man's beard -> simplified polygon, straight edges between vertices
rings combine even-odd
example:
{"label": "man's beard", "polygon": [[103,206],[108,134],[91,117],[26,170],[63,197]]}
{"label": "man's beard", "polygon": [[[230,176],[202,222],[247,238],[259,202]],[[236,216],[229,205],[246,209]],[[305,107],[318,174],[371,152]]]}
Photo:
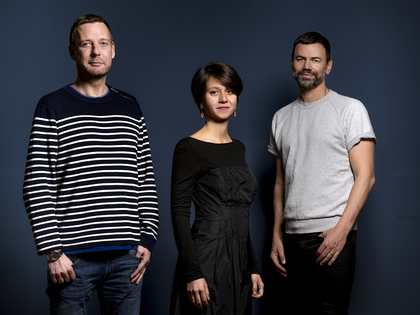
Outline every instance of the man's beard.
{"label": "man's beard", "polygon": [[[309,70],[301,70],[297,72],[293,72],[293,76],[297,82],[299,86],[303,88],[308,90],[313,89],[317,87],[325,80],[326,70],[328,68],[325,68],[322,73],[320,77],[317,72]],[[315,76],[311,79],[309,78],[303,78],[299,75],[304,73],[309,73]]]}

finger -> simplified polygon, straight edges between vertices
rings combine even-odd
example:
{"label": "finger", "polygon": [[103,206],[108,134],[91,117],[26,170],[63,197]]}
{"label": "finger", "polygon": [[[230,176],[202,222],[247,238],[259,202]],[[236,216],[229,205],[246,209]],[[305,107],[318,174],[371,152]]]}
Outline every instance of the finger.
{"label": "finger", "polygon": [[70,280],[74,280],[76,277],[76,275],[73,269],[70,271]]}
{"label": "finger", "polygon": [[275,267],[276,271],[282,275],[282,276],[287,277],[287,273],[286,268],[285,269],[282,265],[278,264],[279,265],[275,265]]}
{"label": "finger", "polygon": [[68,274],[67,273],[63,273],[62,277],[64,281],[65,282],[69,282],[70,280],[70,278]]}
{"label": "finger", "polygon": [[253,295],[256,295],[257,294],[259,289],[258,286],[258,281],[255,281],[251,284],[253,284]]}
{"label": "finger", "polygon": [[137,280],[135,281],[136,283],[137,286],[141,281],[145,273],[146,269],[145,267],[140,274],[138,276]]}
{"label": "finger", "polygon": [[316,256],[320,256],[324,253],[323,252],[327,250],[327,245],[326,247],[325,241],[324,241],[317,250],[316,255]]}
{"label": "finger", "polygon": [[203,307],[208,307],[208,299],[209,293],[206,287],[206,291],[202,292],[201,293],[200,297],[202,304]]}
{"label": "finger", "polygon": [[132,281],[132,283],[134,282],[133,279],[143,272],[144,269],[145,271],[146,266],[146,262],[142,259],[136,269],[130,277],[131,277]]}
{"label": "finger", "polygon": [[335,252],[334,254],[329,261],[328,264],[329,265],[331,266],[337,259],[340,253],[339,251]]}
{"label": "finger", "polygon": [[323,265],[329,262],[334,255],[334,253],[331,249],[330,251],[325,250],[318,259],[317,262],[319,261],[320,265]]}
{"label": "finger", "polygon": [[253,300],[256,300],[262,297],[263,296],[264,288],[264,284],[260,281],[259,281],[255,284],[257,284],[257,289],[253,294],[252,296]]}
{"label": "finger", "polygon": [[195,298],[193,293],[188,291],[188,298],[191,303],[195,305]]}
{"label": "finger", "polygon": [[252,295],[252,299],[255,300],[256,300],[262,297],[263,295],[263,290],[259,289],[256,293]]}
{"label": "finger", "polygon": [[321,264],[321,265],[329,260],[329,251],[326,249],[324,250],[317,256],[319,256],[316,261],[316,262]]}
{"label": "finger", "polygon": [[71,266],[70,269],[69,269],[62,273],[63,278],[65,282],[70,282],[72,279],[73,281],[72,276],[74,273],[73,269],[72,268]]}
{"label": "finger", "polygon": [[138,285],[140,282],[144,274],[145,268],[141,269],[136,269],[136,270],[131,276],[131,283],[136,283]]}
{"label": "finger", "polygon": [[195,299],[194,305],[201,310],[203,310],[203,307],[201,297],[199,292],[195,292],[194,301]]}
{"label": "finger", "polygon": [[57,276],[57,282],[61,284],[64,283],[64,279],[60,276]]}
{"label": "finger", "polygon": [[[279,256],[275,254],[272,254],[270,257],[277,272],[278,272],[285,277],[287,277],[286,270],[284,266],[282,264],[279,259]],[[285,262],[283,264],[287,263],[286,262],[285,258],[284,258],[281,260]]]}
{"label": "finger", "polygon": [[259,285],[257,281],[256,281],[254,282],[253,283],[253,289],[252,298],[255,299],[256,299],[257,295],[258,297],[259,291]]}
{"label": "finger", "polygon": [[57,283],[58,282],[56,276],[52,275],[50,275],[51,279],[53,283]]}

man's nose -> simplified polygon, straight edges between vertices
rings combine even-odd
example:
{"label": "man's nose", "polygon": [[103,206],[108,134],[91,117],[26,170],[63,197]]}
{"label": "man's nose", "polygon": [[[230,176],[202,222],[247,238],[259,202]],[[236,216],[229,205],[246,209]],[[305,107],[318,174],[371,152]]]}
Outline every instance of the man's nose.
{"label": "man's nose", "polygon": [[304,67],[302,68],[307,69],[312,69],[312,65],[310,60],[306,60],[304,63]]}
{"label": "man's nose", "polygon": [[99,48],[99,46],[94,44],[93,43],[92,48],[91,55],[93,56],[97,56],[100,55]]}

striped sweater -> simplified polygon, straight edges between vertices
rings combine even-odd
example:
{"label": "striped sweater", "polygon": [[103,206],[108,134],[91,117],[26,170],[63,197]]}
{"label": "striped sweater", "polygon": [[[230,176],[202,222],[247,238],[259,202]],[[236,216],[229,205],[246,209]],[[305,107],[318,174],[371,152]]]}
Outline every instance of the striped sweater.
{"label": "striped sweater", "polygon": [[106,96],[99,98],[88,98],[77,93],[69,85],[45,96],[39,101],[34,116],[29,145],[23,191],[23,198],[39,255],[50,250],[60,248],[66,251],[82,250],[102,246],[114,246],[141,245],[152,252],[157,236],[159,222],[157,194],[148,137],[145,122],[140,107],[133,96],[112,88]]}

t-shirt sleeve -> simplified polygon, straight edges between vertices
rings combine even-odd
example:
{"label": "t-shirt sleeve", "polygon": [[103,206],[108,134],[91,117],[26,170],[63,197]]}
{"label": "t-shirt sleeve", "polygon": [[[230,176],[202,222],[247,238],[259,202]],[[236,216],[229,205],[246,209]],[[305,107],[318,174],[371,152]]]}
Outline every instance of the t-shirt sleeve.
{"label": "t-shirt sleeve", "polygon": [[279,147],[280,145],[279,133],[276,128],[279,128],[277,121],[277,118],[278,114],[277,114],[273,116],[270,134],[269,144],[268,147],[268,151],[273,154],[277,156],[281,155]]}
{"label": "t-shirt sleeve", "polygon": [[369,117],[366,107],[359,101],[355,100],[352,104],[346,108],[345,115],[346,146],[348,151],[355,145],[363,139],[372,139],[376,142],[376,137]]}
{"label": "t-shirt sleeve", "polygon": [[174,152],[172,169],[171,190],[171,213],[174,235],[184,273],[187,283],[204,277],[201,271],[197,256],[194,249],[190,226],[190,211],[193,190],[197,176],[200,170],[200,166],[190,144],[186,140],[181,140],[177,145]]}

